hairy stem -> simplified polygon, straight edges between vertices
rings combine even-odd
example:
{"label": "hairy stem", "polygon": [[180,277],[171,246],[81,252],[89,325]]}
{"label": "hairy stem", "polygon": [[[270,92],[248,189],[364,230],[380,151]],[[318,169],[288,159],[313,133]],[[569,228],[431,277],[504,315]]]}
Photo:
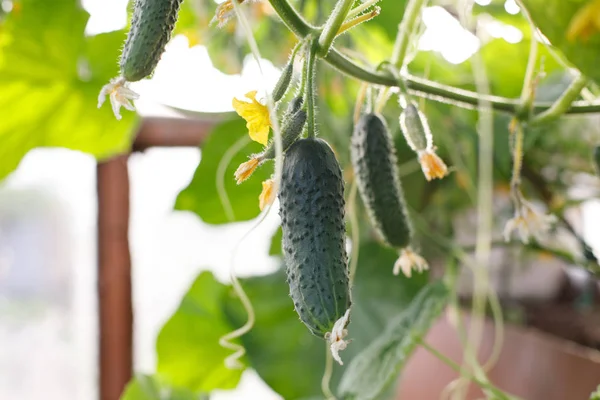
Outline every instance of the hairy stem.
{"label": "hairy stem", "polygon": [[[487,96],[441,84],[422,78],[406,75],[405,78],[407,86],[412,93],[418,96],[441,102],[448,103],[467,108],[474,108],[482,100],[488,102],[494,110],[511,114],[515,114],[521,105],[520,100],[497,96]],[[342,54],[334,48],[331,48],[328,54],[323,59],[333,67],[350,76],[368,83],[393,87],[397,87],[397,79],[387,72],[379,72],[359,65]],[[269,0],[271,5],[289,29],[301,39],[311,34],[318,32],[316,28],[306,22],[286,0]],[[591,103],[586,101],[573,102],[565,114],[580,114],[600,112],[600,102]],[[534,113],[540,113],[550,108],[553,104],[549,102],[535,102],[532,107]]]}
{"label": "hairy stem", "polygon": [[318,40],[319,46],[317,50],[318,53],[321,57],[327,54],[334,40],[346,18],[355,0],[338,0],[335,7],[332,12],[325,25]]}
{"label": "hairy stem", "polygon": [[404,66],[405,60],[409,45],[411,36],[415,30],[415,25],[422,9],[426,4],[428,0],[409,0],[406,6],[405,12],[399,27],[391,61],[396,67],[400,69]]}
{"label": "hairy stem", "polygon": [[541,125],[558,119],[561,115],[565,114],[575,100],[580,94],[588,82],[588,80],[584,75],[580,75],[573,80],[573,81],[570,85],[555,102],[550,108],[538,114],[530,121],[530,125]]}
{"label": "hairy stem", "polygon": [[316,134],[315,111],[315,78],[316,54],[315,43],[311,43],[308,48],[308,53],[305,60],[306,76],[306,95],[307,117],[307,137],[314,138]]}

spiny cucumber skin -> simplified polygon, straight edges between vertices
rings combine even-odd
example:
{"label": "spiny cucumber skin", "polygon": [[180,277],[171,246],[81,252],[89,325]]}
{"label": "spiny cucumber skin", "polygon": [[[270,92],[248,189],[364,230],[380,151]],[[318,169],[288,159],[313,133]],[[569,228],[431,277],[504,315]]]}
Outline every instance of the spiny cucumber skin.
{"label": "spiny cucumber skin", "polygon": [[327,332],[331,331],[334,324],[350,308],[351,300],[345,243],[344,204],[344,186],[341,170],[333,152],[327,143],[320,139],[300,139],[289,148],[284,158],[281,185],[279,195],[283,237],[282,245],[290,294],[299,317],[314,335],[323,338]]}
{"label": "spiny cucumber skin", "polygon": [[[307,117],[306,111],[300,109],[293,114],[292,116],[285,120],[281,130],[282,148],[284,152],[295,142],[302,133]],[[261,157],[266,160],[275,158],[275,144],[273,139]]]}
{"label": "spiny cucumber skin", "polygon": [[159,61],[170,38],[176,22],[179,8],[182,0],[135,0],[131,26],[125,43],[120,62],[121,75],[129,82],[139,81],[152,73]]}
{"label": "spiny cucumber skin", "polygon": [[397,170],[397,160],[392,140],[384,120],[376,114],[365,114],[359,120],[355,127],[351,140],[351,157],[359,191],[372,223],[383,240],[389,245],[395,248],[400,249],[407,247],[410,243],[412,231],[404,202],[404,196]]}

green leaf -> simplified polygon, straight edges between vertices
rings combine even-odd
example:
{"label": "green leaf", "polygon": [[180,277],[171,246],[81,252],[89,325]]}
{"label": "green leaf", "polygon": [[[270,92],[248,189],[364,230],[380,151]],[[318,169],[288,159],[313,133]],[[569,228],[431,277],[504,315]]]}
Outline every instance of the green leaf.
{"label": "green leaf", "polygon": [[103,159],[128,149],[137,120],[136,113],[125,112],[121,121],[116,120],[109,105],[97,110],[97,98],[100,88],[117,74],[116,64],[125,34],[120,31],[89,38],[83,36],[88,15],[78,4],[77,0],[50,2],[43,0],[24,0],[9,13],[0,33],[0,106],[3,111],[0,133],[0,180],[12,172],[26,153],[36,147],[62,147],[83,151]]}
{"label": "green leaf", "polygon": [[442,310],[447,300],[448,291],[443,283],[437,282],[426,286],[415,298],[408,308],[390,322],[385,331],[358,355],[352,361],[345,372],[339,386],[339,392],[343,398],[362,399],[375,399],[393,381],[397,378],[398,374],[418,344]]}
{"label": "green leaf", "polygon": [[226,286],[216,281],[211,272],[202,272],[198,277],[184,297],[178,309],[161,330],[157,340],[157,355],[158,359],[157,372],[170,385],[189,389],[194,392],[209,392],[214,389],[227,389],[234,388],[238,383],[242,370],[232,370],[225,367],[224,360],[232,352],[220,346],[218,342],[221,337],[234,329],[229,323],[223,312],[222,304],[227,290]]}
{"label": "green leaf", "polygon": [[273,172],[272,163],[268,163],[258,168],[249,179],[238,186],[234,178],[234,172],[240,164],[248,160],[249,155],[262,151],[262,146],[256,142],[249,143],[231,159],[224,173],[224,188],[230,203],[230,209],[222,203],[217,186],[217,173],[221,160],[225,153],[241,139],[247,137],[247,131],[244,120],[238,118],[234,120],[225,122],[215,127],[202,147],[202,157],[192,180],[188,186],[180,192],[176,200],[175,209],[194,212],[205,222],[211,224],[220,224],[238,221],[245,221],[256,217],[259,213],[258,198],[262,190],[262,181],[266,180]]}
{"label": "green leaf", "polygon": [[169,387],[160,382],[159,378],[155,376],[145,375],[138,375],[129,382],[120,400],[208,400],[208,395],[196,394],[186,389]]}
{"label": "green leaf", "polygon": [[597,61],[600,56],[600,32],[597,31],[586,40],[582,38],[578,38],[574,41],[569,41],[566,37],[571,21],[577,12],[589,2],[588,0],[574,0],[570,1],[558,0],[551,1],[543,0],[522,0],[535,24],[554,46],[561,50],[568,60],[575,66],[585,75],[600,83],[600,70],[597,66]]}
{"label": "green leaf", "polygon": [[[256,324],[250,332],[242,337],[242,342],[247,351],[250,364],[267,384],[284,398],[289,400],[321,395],[320,385],[324,369],[326,342],[311,335],[294,311],[283,271],[271,275],[247,279],[243,282],[243,286],[253,304],[256,315]],[[348,337],[353,341],[340,355],[346,364],[383,331],[391,315],[396,315],[408,306],[411,300],[426,283],[428,274],[418,274],[409,279],[402,276],[396,277],[392,275],[392,268],[397,256],[396,252],[385,248],[376,243],[361,244],[356,280],[353,290],[353,303]],[[246,318],[237,298],[232,293],[225,304],[234,326],[239,326]],[[336,366],[333,381],[334,385],[339,380],[341,367]]]}

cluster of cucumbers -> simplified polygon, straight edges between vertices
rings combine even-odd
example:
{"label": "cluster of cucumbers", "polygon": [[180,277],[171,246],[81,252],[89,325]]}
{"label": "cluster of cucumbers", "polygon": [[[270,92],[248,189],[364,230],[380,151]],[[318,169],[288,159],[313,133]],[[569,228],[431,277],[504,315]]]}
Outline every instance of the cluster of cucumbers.
{"label": "cluster of cucumbers", "polygon": [[[342,330],[348,323],[348,312],[352,304],[346,247],[344,183],[340,166],[330,146],[323,140],[313,136],[301,138],[307,122],[306,96],[314,94],[302,93],[291,101],[283,117],[282,142],[284,152],[283,167],[279,190],[280,212],[283,234],[282,245],[290,293],[296,312],[312,334],[327,339],[339,320],[343,321]],[[390,246],[400,249],[406,248],[411,240],[411,228],[404,202],[401,184],[398,176],[395,150],[385,120],[376,113],[363,114],[353,130],[351,145],[351,158],[360,194],[374,226],[382,239]],[[137,81],[150,75],[156,66],[170,37],[176,21],[181,0],[135,0],[131,29],[125,44],[120,62],[121,76],[128,82]],[[294,61],[292,56],[272,94],[274,102],[280,102],[292,82]],[[261,161],[275,158],[275,146],[271,142],[259,157]]]}

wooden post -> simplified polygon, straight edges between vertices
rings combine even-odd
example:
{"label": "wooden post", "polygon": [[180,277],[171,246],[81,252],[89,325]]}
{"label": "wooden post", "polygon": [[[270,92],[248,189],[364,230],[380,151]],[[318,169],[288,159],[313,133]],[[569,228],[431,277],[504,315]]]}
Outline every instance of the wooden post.
{"label": "wooden post", "polygon": [[97,280],[99,319],[99,400],[118,400],[132,375],[133,369],[133,320],[131,278],[131,261],[128,236],[129,224],[129,196],[128,155],[123,155],[97,165],[98,222],[98,275]]}

